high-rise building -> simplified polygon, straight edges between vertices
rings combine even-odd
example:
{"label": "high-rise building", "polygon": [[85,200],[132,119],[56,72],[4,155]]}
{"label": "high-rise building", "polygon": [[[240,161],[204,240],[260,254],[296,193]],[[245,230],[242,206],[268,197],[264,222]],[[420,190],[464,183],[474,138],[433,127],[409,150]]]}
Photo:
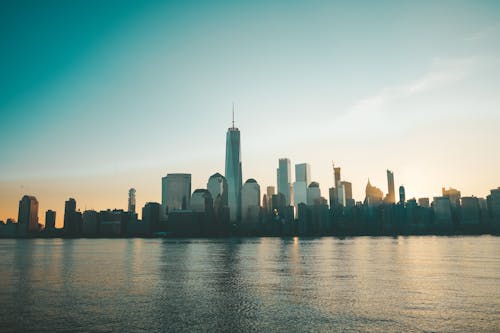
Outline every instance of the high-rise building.
{"label": "high-rise building", "polygon": [[439,225],[450,225],[452,222],[452,217],[450,199],[447,197],[434,197],[432,205],[434,213],[434,222]]}
{"label": "high-rise building", "polygon": [[93,210],[87,210],[83,212],[82,217],[82,233],[87,236],[90,236],[97,235],[99,231],[99,214],[97,211]]}
{"label": "high-rise building", "polygon": [[403,185],[402,184],[399,188],[399,203],[403,205],[404,205],[405,201],[406,201],[405,196],[405,189]]}
{"label": "high-rise building", "polygon": [[376,187],[371,185],[369,179],[365,189],[365,196],[366,194],[365,200],[366,204],[370,205],[371,206],[376,205],[381,203],[383,199],[383,193],[380,189]]}
{"label": "high-rise building", "polygon": [[136,211],[136,196],[135,198],[136,191],[134,188],[130,188],[128,194],[128,212],[130,212],[135,213]]}
{"label": "high-rise building", "polygon": [[479,224],[481,218],[479,201],[477,197],[461,197],[460,218],[460,225],[472,225]]}
{"label": "high-rise building", "polygon": [[162,216],[171,212],[178,210],[184,210],[189,209],[191,196],[191,174],[177,173],[169,173],[167,176],[162,178]]}
{"label": "high-rise building", "polygon": [[245,183],[242,188],[241,201],[242,199],[242,221],[249,220],[257,220],[260,210],[260,187],[255,179],[248,179]]}
{"label": "high-rise building", "polygon": [[75,222],[76,206],[76,200],[72,198],[69,198],[65,203],[64,221],[63,228],[66,234],[72,234],[76,233],[77,229],[76,220]]}
{"label": "high-rise building", "polygon": [[210,193],[212,197],[214,204],[219,196],[223,206],[227,206],[228,202],[227,194],[228,188],[227,182],[224,176],[219,173],[214,173],[209,179],[207,183],[207,189]]}
{"label": "high-rise building", "polygon": [[45,216],[45,230],[54,230],[55,228],[56,216],[56,212],[52,210],[47,210]]}
{"label": "high-rise building", "polygon": [[295,167],[295,177],[297,182],[302,181],[307,183],[305,184],[310,184],[311,180],[311,172],[310,165],[307,163],[302,163],[300,164],[296,164]]}
{"label": "high-rise building", "polygon": [[160,217],[160,212],[161,206],[159,203],[153,202],[150,202],[146,203],[142,210],[142,222],[145,223],[147,231],[150,232],[154,232],[159,231]]}
{"label": "high-rise building", "polygon": [[311,176],[310,165],[306,163],[300,164],[295,164],[295,176],[296,180],[293,186],[294,196],[293,194],[294,204],[296,206],[301,203],[307,204],[307,191],[308,185],[311,181]]}
{"label": "high-rise building", "polygon": [[341,185],[342,184],[344,188],[344,192],[345,200],[347,201],[353,199],[352,192],[352,183],[347,181],[341,181]]}
{"label": "high-rise building", "polygon": [[320,203],[321,195],[319,184],[320,183],[315,182],[311,182],[308,187],[307,192],[307,205],[313,205],[318,204]]}
{"label": "high-rise building", "polygon": [[339,167],[334,167],[334,173],[335,187],[337,187],[341,180],[341,168]]}
{"label": "high-rise building", "polygon": [[226,147],[225,170],[225,174],[228,190],[228,204],[231,222],[235,222],[239,220],[241,216],[241,200],[242,178],[242,166],[240,152],[241,148],[240,143],[240,130],[234,126],[234,109],[233,111],[233,118],[232,127],[229,128],[226,135]]}
{"label": "high-rise building", "polygon": [[285,201],[287,206],[291,205],[292,200],[291,195],[291,164],[289,158],[280,158],[279,161],[279,166],[277,170],[277,181],[278,193],[282,193],[285,197]]}
{"label": "high-rise building", "polygon": [[18,220],[20,231],[21,233],[30,232],[34,232],[39,231],[38,220],[38,210],[39,204],[36,198],[33,196],[24,195],[19,203]]}
{"label": "high-rise building", "polygon": [[492,189],[491,188],[490,193],[487,197],[487,205],[490,217],[491,217],[498,223],[500,223],[500,187],[496,188],[498,189]]}
{"label": "high-rise building", "polygon": [[204,189],[196,189],[193,193],[191,199],[191,210],[194,212],[206,213],[209,209],[213,208],[213,202],[211,193],[208,190]]}
{"label": "high-rise building", "polygon": [[389,170],[387,170],[387,175],[388,189],[388,193],[386,197],[386,203],[393,204],[396,202],[395,199],[395,193],[394,176],[393,172]]}

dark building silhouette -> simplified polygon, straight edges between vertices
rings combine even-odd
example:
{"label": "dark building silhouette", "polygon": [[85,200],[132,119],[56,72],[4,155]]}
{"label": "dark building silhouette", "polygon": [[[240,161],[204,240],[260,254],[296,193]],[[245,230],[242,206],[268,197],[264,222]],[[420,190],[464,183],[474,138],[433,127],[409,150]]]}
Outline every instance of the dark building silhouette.
{"label": "dark building silhouette", "polygon": [[154,202],[149,202],[145,204],[142,210],[142,221],[145,225],[146,230],[149,230],[150,233],[152,233],[160,231],[160,216],[161,204]]}
{"label": "dark building silhouette", "polygon": [[47,210],[45,216],[45,230],[53,230],[55,229],[56,217],[56,212],[52,210]]}
{"label": "dark building silhouette", "polygon": [[72,198],[69,198],[65,203],[64,222],[63,227],[65,234],[70,235],[76,235],[77,231],[76,210],[76,200]]}
{"label": "dark building silhouette", "polygon": [[39,231],[38,218],[38,210],[39,204],[37,200],[34,196],[24,195],[19,203],[18,220],[18,230],[20,234],[30,233]]}

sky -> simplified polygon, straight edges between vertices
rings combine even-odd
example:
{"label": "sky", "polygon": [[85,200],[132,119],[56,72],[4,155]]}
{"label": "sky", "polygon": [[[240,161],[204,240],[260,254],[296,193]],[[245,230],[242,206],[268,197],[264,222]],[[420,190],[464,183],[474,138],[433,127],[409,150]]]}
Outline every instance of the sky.
{"label": "sky", "polygon": [[405,185],[407,198],[439,196],[443,187],[459,188],[464,196],[485,196],[500,183],[500,1],[485,1],[252,1],[22,1],[0,2],[0,220],[17,217],[18,202],[24,194],[35,195],[40,203],[39,216],[43,225],[46,209],[57,210],[57,226],[62,226],[65,200],[75,197],[79,209],[127,208],[128,188],[136,187],[138,212],[147,201],[161,202],[161,176],[175,172],[192,173],[192,190],[205,187],[210,174],[224,172],[225,134],[231,123],[231,109],[234,101],[236,125],[241,131],[243,181],[255,177],[264,193],[266,186],[275,185],[278,158],[287,157],[294,163],[311,163],[312,180],[319,182],[324,197],[333,184],[332,161],[342,168],[342,178],[353,183],[354,199],[363,200],[367,181],[387,192],[386,168],[394,172],[396,186]]}

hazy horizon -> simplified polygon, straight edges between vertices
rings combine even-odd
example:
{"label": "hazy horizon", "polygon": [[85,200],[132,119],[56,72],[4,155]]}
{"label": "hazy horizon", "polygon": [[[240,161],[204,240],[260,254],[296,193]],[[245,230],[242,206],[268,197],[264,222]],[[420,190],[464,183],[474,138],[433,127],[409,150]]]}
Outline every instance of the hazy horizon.
{"label": "hazy horizon", "polygon": [[224,174],[225,132],[231,124],[231,105],[235,103],[236,126],[240,129],[243,179],[256,178],[263,194],[268,185],[276,186],[276,170],[279,158],[288,157],[293,165],[306,162],[311,165],[312,180],[319,182],[324,198],[333,184],[331,161],[342,168],[342,179],[352,182],[355,200],[363,200],[367,180],[387,193],[386,168],[394,172],[396,188],[404,184],[407,198],[439,196],[443,187],[455,187],[465,196],[485,197],[490,189],[500,187],[500,155],[496,153],[500,144],[500,4],[494,1],[470,1],[401,3],[383,2],[362,4],[315,1],[231,2],[110,1],[34,2],[0,3],[1,77],[0,81],[0,220],[17,217],[18,204],[23,194],[35,195],[40,203],[39,218],[43,224],[46,209],[57,210],[57,226],[62,227],[65,199],[76,198],[78,209],[126,208],[128,188],[136,187],[138,213],[147,201],[161,202],[161,177],[174,172],[192,173],[192,190],[205,186],[209,176],[216,172]]}

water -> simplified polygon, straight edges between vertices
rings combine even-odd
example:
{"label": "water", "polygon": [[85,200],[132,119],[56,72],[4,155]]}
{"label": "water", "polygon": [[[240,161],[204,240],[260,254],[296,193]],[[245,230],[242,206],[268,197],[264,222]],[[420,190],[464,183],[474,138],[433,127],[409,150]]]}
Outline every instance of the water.
{"label": "water", "polygon": [[238,239],[66,239],[0,240],[0,331],[63,332],[69,331],[92,332],[206,331],[355,332],[500,332],[500,238],[490,236],[449,238],[445,237],[354,238],[346,239],[327,238],[305,239],[254,238]]}

